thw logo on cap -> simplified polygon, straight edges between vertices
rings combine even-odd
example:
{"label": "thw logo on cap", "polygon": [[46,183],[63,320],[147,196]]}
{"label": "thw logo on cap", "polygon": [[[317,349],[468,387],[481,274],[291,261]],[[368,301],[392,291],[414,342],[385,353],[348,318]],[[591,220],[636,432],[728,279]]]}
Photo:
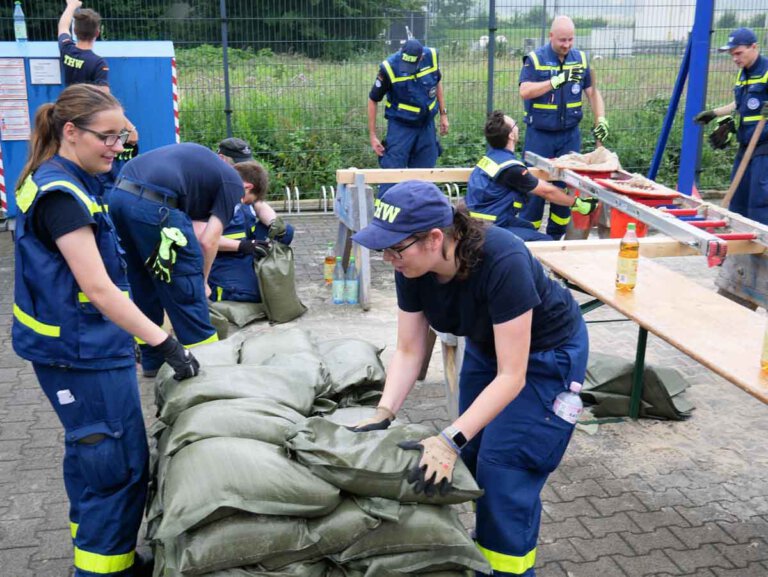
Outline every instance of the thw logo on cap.
{"label": "thw logo on cap", "polygon": [[402,208],[384,202],[379,199],[374,199],[374,217],[392,224],[395,220],[400,212]]}

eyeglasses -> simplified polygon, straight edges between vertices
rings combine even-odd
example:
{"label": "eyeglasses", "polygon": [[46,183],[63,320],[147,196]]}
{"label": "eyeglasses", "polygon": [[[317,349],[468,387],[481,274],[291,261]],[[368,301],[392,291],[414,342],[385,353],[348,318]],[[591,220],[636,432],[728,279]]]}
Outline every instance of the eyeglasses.
{"label": "eyeglasses", "polygon": [[120,132],[116,134],[113,133],[109,134],[99,132],[83,126],[75,125],[79,129],[93,134],[101,140],[106,147],[114,147],[119,141],[121,145],[124,145],[128,139],[132,131],[125,129],[120,130]]}
{"label": "eyeglasses", "polygon": [[419,235],[415,237],[413,241],[403,246],[399,247],[390,247],[377,251],[385,254],[389,254],[393,259],[399,260],[403,259],[402,253],[409,248],[421,240],[422,240],[423,236]]}

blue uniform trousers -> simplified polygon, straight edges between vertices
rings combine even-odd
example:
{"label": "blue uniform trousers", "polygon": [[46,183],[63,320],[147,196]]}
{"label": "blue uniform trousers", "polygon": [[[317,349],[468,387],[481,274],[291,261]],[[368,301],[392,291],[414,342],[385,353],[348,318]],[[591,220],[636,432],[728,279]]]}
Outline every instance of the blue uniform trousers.
{"label": "blue uniform trousers", "polygon": [[[379,164],[381,168],[431,168],[435,167],[440,152],[433,119],[429,121],[423,126],[413,126],[394,120],[388,120],[386,139],[384,143],[385,149],[384,155],[379,158]],[[393,185],[379,185],[379,194],[382,194]]]}
{"label": "blue uniform trousers", "polygon": [[[493,575],[503,575],[533,577],[541,510],[540,493],[549,474],[556,469],[570,440],[574,426],[553,414],[553,403],[556,396],[567,389],[571,381],[583,382],[588,358],[588,337],[585,323],[579,318],[578,330],[565,345],[556,349],[533,353],[529,356],[525,386],[517,397],[462,450],[461,457],[473,473],[484,494],[477,502],[476,525],[477,544],[493,568]],[[482,352],[468,339],[460,379],[460,412],[464,412],[497,374],[496,360]]]}
{"label": "blue uniform trousers", "polygon": [[525,242],[532,241],[553,241],[552,237],[546,234],[542,233],[535,229],[532,225],[528,226],[514,226],[509,225],[502,227],[513,233]]}
{"label": "blue uniform trousers", "polygon": [[[167,312],[177,338],[184,345],[189,347],[217,340],[217,333],[210,320],[203,275],[203,256],[189,217],[180,210],[168,207],[161,203],[139,197],[115,187],[109,195],[110,213],[124,249],[128,275],[134,302],[149,319],[161,326],[163,322],[163,311]],[[172,270],[170,284],[159,280],[146,269],[144,264],[155,248],[160,239],[161,227],[177,227],[187,238],[187,245],[177,249],[177,259]],[[146,371],[156,371],[165,360],[153,348],[140,342],[142,367]]]}
{"label": "blue uniform trousers", "polygon": [[75,577],[131,577],[133,569],[134,553],[147,493],[148,471],[148,450],[135,366],[94,371],[59,368],[33,363],[38,380],[65,429],[64,481],[70,504],[70,520],[75,552]]}
{"label": "blue uniform trousers", "polygon": [[[543,131],[528,125],[526,129],[524,152],[530,151],[546,158],[554,158],[572,152],[580,152],[581,146],[581,137],[578,126],[562,131]],[[550,204],[550,214],[546,229],[546,233],[553,239],[558,240],[564,235],[571,216],[571,207]],[[521,217],[533,223],[537,230],[540,226],[543,216],[545,199],[535,195],[531,195],[520,213]],[[564,183],[558,182],[552,183],[565,188]]]}
{"label": "blue uniform trousers", "polygon": [[[768,224],[768,154],[762,154],[758,156],[753,156],[729,205],[729,210],[761,223]],[[736,155],[731,176],[732,180],[747,147],[741,147]],[[763,147],[768,147],[766,142]]]}

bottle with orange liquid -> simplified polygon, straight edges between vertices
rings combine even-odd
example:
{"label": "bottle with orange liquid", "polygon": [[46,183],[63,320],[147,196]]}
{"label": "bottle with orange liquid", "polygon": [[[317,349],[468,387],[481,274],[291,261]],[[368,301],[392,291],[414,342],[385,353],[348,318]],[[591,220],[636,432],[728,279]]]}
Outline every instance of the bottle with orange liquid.
{"label": "bottle with orange liquid", "polygon": [[767,323],[764,338],[761,359],[761,368],[764,373],[768,374],[768,325]]}
{"label": "bottle with orange liquid", "polygon": [[636,223],[629,223],[625,234],[621,241],[620,246],[617,266],[616,279],[616,289],[622,291],[629,291],[633,290],[636,284],[639,255],[639,243],[636,231]]}
{"label": "bottle with orange liquid", "polygon": [[334,247],[333,243],[329,242],[327,248],[324,259],[324,281],[326,286],[330,286],[333,281],[333,274],[336,261],[334,251]]}

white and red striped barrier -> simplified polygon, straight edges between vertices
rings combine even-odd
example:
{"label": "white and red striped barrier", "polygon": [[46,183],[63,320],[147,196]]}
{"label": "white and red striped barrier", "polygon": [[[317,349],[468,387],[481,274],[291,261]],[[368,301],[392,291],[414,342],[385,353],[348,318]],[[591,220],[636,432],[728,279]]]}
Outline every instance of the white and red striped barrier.
{"label": "white and red striped barrier", "polygon": [[4,218],[7,216],[8,212],[6,189],[3,160],[2,157],[2,150],[0,147],[0,218]]}
{"label": "white and red striped barrier", "polygon": [[175,135],[176,143],[180,143],[179,105],[179,96],[177,75],[176,62],[175,58],[171,58],[172,70],[172,83],[173,105],[174,117]]}

